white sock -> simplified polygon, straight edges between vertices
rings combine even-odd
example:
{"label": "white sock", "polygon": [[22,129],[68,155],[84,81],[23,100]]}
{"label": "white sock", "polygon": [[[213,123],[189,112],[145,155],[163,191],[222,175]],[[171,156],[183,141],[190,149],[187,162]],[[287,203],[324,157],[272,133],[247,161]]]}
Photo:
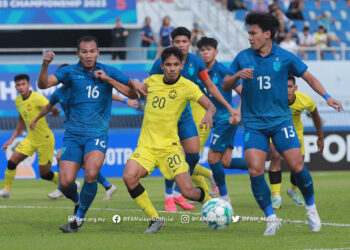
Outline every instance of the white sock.
{"label": "white sock", "polygon": [[273,214],[267,217],[266,218],[267,221],[273,220],[277,219],[277,218],[276,214]]}
{"label": "white sock", "polygon": [[279,195],[274,195],[274,199],[275,198],[279,200],[281,200],[281,196]]}
{"label": "white sock", "polygon": [[181,196],[181,193],[178,192],[174,190],[173,193],[174,197],[178,197]]}
{"label": "white sock", "polygon": [[173,197],[173,194],[171,194],[165,193],[165,199],[170,198],[168,197]]}
{"label": "white sock", "polygon": [[305,204],[306,211],[316,210],[316,207],[315,202],[314,204],[310,206],[306,205]]}

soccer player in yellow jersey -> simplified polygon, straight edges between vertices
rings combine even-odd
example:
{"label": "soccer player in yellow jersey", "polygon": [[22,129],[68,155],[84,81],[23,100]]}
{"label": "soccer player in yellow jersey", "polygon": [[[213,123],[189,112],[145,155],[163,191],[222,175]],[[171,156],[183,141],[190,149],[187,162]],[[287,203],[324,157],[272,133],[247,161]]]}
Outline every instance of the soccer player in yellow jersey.
{"label": "soccer player in yellow jersey", "polygon": [[[317,131],[318,136],[317,143],[319,152],[322,154],[324,145],[324,138],[321,121],[315,102],[307,94],[297,91],[297,87],[293,76],[288,76],[288,98],[289,106],[292,111],[292,121],[298,137],[301,147],[301,152],[304,158],[305,152],[303,134],[304,130],[303,125],[301,118],[301,113],[305,110],[311,113],[312,118]],[[281,156],[275,148],[272,141],[270,145],[271,157],[271,163],[269,169],[269,175],[271,187],[272,192],[273,196],[272,204],[274,209],[280,209],[282,204],[282,200],[280,195],[280,191],[282,178],[282,174],[280,165],[281,161]],[[304,202],[298,194],[296,190],[297,188],[296,182],[292,173],[290,177],[291,184],[287,191],[288,196],[292,198],[295,204],[299,206],[303,206]]]}
{"label": "soccer player in yellow jersey", "polygon": [[194,201],[205,202],[211,198],[202,188],[194,188],[191,179],[189,171],[189,166],[186,161],[179,137],[177,125],[183,110],[190,101],[195,101],[202,105],[207,111],[200,125],[208,128],[212,126],[212,118],[216,111],[215,107],[193,82],[181,76],[180,72],[183,66],[182,60],[184,56],[179,49],[175,47],[166,48],[162,53],[162,61],[161,66],[165,74],[155,74],[146,79],[145,82],[148,86],[148,96],[147,96],[143,122],[137,148],[127,162],[123,174],[123,179],[128,190],[131,196],[139,206],[151,219],[149,227],[144,233],[155,233],[164,226],[164,222],[159,216],[151,202],[146,191],[139,181],[142,178],[147,176],[152,173],[157,166],[165,178],[169,180],[174,179],[182,195],[186,198]]}
{"label": "soccer player in yellow jersey", "polygon": [[[11,138],[2,146],[2,150],[6,150],[8,146],[12,144],[13,141],[26,126],[28,133],[26,137],[17,147],[8,162],[7,168],[5,172],[5,185],[4,189],[0,190],[0,197],[9,198],[13,180],[16,174],[16,168],[19,163],[35,152],[38,152],[39,164],[39,172],[42,179],[54,182],[57,186],[58,182],[58,173],[51,171],[51,164],[53,156],[55,142],[53,134],[49,127],[45,117],[38,122],[36,128],[32,131],[29,127],[30,122],[37,116],[43,107],[47,105],[48,101],[45,97],[36,92],[30,90],[29,76],[25,74],[19,74],[14,77],[16,89],[20,94],[15,101],[16,107],[19,113],[19,119],[15,130]],[[51,110],[54,116],[59,114],[59,109],[54,106]]]}

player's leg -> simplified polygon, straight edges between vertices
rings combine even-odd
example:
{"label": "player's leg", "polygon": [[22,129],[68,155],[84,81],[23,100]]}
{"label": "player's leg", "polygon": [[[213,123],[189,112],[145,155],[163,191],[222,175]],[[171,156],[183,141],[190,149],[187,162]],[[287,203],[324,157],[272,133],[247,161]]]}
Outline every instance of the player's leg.
{"label": "player's leg", "polygon": [[144,187],[140,183],[140,179],[147,176],[155,169],[156,163],[154,155],[147,148],[138,147],[133,154],[128,160],[124,169],[123,175],[123,179],[126,186],[131,197],[137,204],[151,219],[150,224],[148,228],[144,233],[155,233],[164,226],[164,221],[160,219],[160,218],[149,197],[147,192]]}
{"label": "player's leg", "polygon": [[221,163],[221,158],[223,154],[223,152],[216,151],[211,148],[209,149],[208,158],[208,162],[211,169],[213,173],[213,177],[218,188],[219,193],[220,197],[230,202],[230,198],[228,194],[225,179],[225,174],[224,169]]}
{"label": "player's leg", "polygon": [[13,181],[16,175],[16,168],[18,164],[22,161],[27,158],[27,155],[24,154],[16,151],[17,149],[13,152],[13,153],[10,159],[9,161],[8,159],[7,167],[5,171],[5,181],[4,179],[5,184],[4,188],[1,190],[0,191],[0,197],[7,198],[9,198],[11,193],[11,189]]}
{"label": "player's leg", "polygon": [[97,177],[97,182],[101,184],[105,189],[105,195],[103,199],[104,200],[110,200],[113,194],[117,191],[117,187],[109,182],[99,171],[99,173]]}
{"label": "player's leg", "polygon": [[266,229],[264,233],[265,236],[275,235],[277,230],[280,228],[281,224],[274,212],[272,205],[271,198],[271,193],[264,176],[264,164],[266,160],[268,149],[269,144],[269,140],[267,136],[261,132],[257,130],[250,130],[246,128],[245,131],[245,158],[248,166],[251,184],[252,191],[255,198],[260,207],[263,211],[267,219],[267,224]]}
{"label": "player's leg", "polygon": [[280,209],[282,205],[282,201],[280,193],[282,178],[282,173],[280,165],[282,159],[280,155],[274,146],[272,142],[271,141],[270,146],[271,160],[269,170],[269,177],[272,194],[273,195],[272,204],[274,209]]}
{"label": "player's leg", "polygon": [[53,135],[51,138],[50,136],[48,140],[45,144],[39,145],[37,149],[39,161],[39,171],[40,175],[43,180],[51,181],[57,185],[59,184],[59,177],[58,172],[55,172],[51,170],[51,165],[53,158],[54,149],[55,143]]}
{"label": "player's leg", "polygon": [[287,121],[282,124],[276,131],[278,131],[272,138],[276,148],[284,158],[296,180],[296,183],[302,194],[306,204],[306,212],[308,219],[310,229],[314,232],[320,231],[321,227],[321,221],[318,215],[316,207],[314,200],[314,191],[312,178],[309,172],[305,166],[303,160],[300,148],[300,144],[293,125],[291,121]]}

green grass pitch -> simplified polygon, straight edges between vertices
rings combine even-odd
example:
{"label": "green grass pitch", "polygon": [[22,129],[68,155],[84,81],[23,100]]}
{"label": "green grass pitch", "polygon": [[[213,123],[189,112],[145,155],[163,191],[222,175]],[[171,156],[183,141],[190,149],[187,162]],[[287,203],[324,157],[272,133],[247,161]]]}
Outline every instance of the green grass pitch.
{"label": "green grass pitch", "polygon": [[[167,219],[165,228],[153,235],[142,234],[149,224],[145,221],[126,222],[122,219],[128,216],[142,220],[146,218],[129,195],[121,178],[108,179],[119,188],[111,201],[103,201],[104,189],[99,185],[98,193],[86,217],[97,222],[86,222],[77,234],[62,234],[58,226],[67,222],[67,216],[72,214],[73,208],[72,202],[64,198],[56,200],[50,200],[46,195],[56,187],[50,183],[40,180],[14,180],[11,199],[0,199],[0,249],[289,249],[350,248],[350,198],[349,193],[350,181],[350,172],[312,172],[315,188],[315,194],[316,202],[321,219],[323,223],[334,223],[334,225],[323,225],[320,233],[312,233],[306,224],[298,223],[283,223],[276,236],[266,237],[262,235],[265,229],[265,222],[249,221],[239,221],[220,231],[215,231],[207,228],[203,222],[198,221],[201,204],[195,204],[196,209],[188,214],[191,222],[187,224],[181,223],[181,213],[159,213]],[[252,195],[248,175],[230,175],[226,178],[235,215],[254,217],[259,217],[263,215]],[[283,202],[282,209],[276,212],[278,217],[294,221],[306,221],[305,208],[295,206],[286,194],[286,190],[289,184],[289,174],[283,174],[282,195]],[[157,210],[164,211],[164,182],[162,178],[146,178],[141,181],[148,192]],[[121,216],[122,220],[119,224],[112,223],[112,217],[117,214]],[[183,212],[180,207],[179,212]]]}

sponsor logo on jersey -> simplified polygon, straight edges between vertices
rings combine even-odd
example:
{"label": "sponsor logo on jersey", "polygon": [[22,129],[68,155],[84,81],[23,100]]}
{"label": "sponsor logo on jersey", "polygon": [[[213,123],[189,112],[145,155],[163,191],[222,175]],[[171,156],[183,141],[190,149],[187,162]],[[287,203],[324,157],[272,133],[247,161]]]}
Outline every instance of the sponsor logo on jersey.
{"label": "sponsor logo on jersey", "polygon": [[177,97],[177,93],[176,90],[171,90],[169,93],[169,98],[171,99],[175,99]]}

